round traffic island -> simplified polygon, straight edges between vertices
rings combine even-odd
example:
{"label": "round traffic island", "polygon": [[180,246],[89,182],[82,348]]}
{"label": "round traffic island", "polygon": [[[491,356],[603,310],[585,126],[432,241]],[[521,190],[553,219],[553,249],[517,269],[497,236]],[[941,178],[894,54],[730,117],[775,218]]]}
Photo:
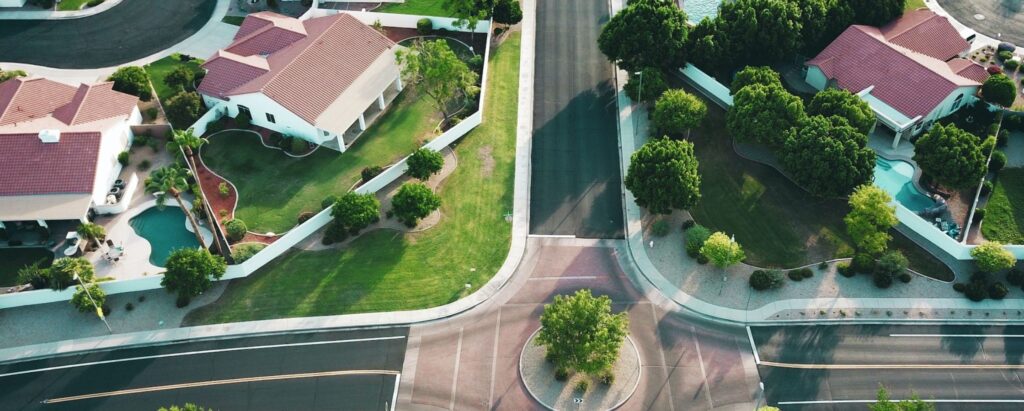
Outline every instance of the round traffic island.
{"label": "round traffic island", "polygon": [[[641,365],[638,352],[631,338],[627,336],[620,349],[619,358],[613,368],[614,382],[610,385],[603,384],[595,378],[579,373],[572,374],[564,381],[558,381],[555,376],[556,366],[545,359],[546,348],[535,343],[539,329],[531,335],[522,351],[520,361],[520,375],[528,391],[534,399],[549,409],[556,410],[573,410],[577,409],[600,410],[610,410],[619,407],[631,396],[638,386],[641,372]],[[577,391],[577,386],[581,380],[586,380],[589,386],[585,392]]]}

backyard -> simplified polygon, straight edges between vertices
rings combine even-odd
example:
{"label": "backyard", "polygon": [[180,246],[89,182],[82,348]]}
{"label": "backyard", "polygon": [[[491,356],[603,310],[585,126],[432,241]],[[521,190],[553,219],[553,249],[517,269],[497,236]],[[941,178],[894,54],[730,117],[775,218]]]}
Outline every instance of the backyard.
{"label": "backyard", "polygon": [[361,169],[371,166],[386,167],[410,153],[434,136],[433,130],[440,118],[427,98],[418,98],[414,87],[409,87],[392,102],[390,107],[344,154],[322,147],[306,157],[294,158],[277,149],[265,147],[257,136],[251,132],[227,131],[214,135],[202,150],[202,158],[206,166],[233,183],[240,195],[234,216],[247,223],[250,231],[282,233],[297,224],[299,213],[320,210],[322,200],[330,194],[340,195],[348,191],[359,180]]}
{"label": "backyard", "polygon": [[490,62],[492,68],[485,105],[485,122],[457,144],[458,167],[439,189],[443,217],[438,225],[424,232],[403,235],[389,230],[380,230],[364,234],[344,249],[312,252],[295,251],[272,262],[248,278],[233,281],[218,301],[188,314],[186,324],[207,324],[276,318],[420,309],[449,303],[476,290],[488,281],[500,267],[509,250],[511,225],[503,216],[512,209],[516,131],[519,54],[519,34],[513,34],[494,53]]}
{"label": "backyard", "polygon": [[0,287],[5,287],[17,285],[17,275],[19,270],[24,267],[38,261],[42,261],[41,267],[48,267],[53,260],[54,256],[50,250],[38,247],[32,248],[0,248]]}
{"label": "backyard", "polygon": [[165,78],[179,66],[184,65],[198,74],[204,72],[200,66],[204,60],[193,58],[187,61],[181,61],[182,55],[176,53],[146,65],[145,70],[149,74],[152,85],[161,104],[166,107],[167,101],[178,92],[165,83]]}
{"label": "backyard", "polygon": [[985,208],[986,214],[982,224],[982,233],[987,240],[999,241],[1005,244],[1024,244],[1024,210],[1020,206],[1024,201],[1024,168],[1009,168],[1000,171],[991,196]]}
{"label": "backyard", "polygon": [[387,3],[382,5],[373,11],[378,12],[403,14],[434,16],[448,16],[451,14],[442,7],[444,0],[407,0],[403,3]]}

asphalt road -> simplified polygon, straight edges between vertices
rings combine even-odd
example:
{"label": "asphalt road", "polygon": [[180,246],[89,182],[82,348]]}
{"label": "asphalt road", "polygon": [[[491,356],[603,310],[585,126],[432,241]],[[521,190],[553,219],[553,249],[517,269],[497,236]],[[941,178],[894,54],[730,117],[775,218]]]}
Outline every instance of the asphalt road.
{"label": "asphalt road", "polygon": [[874,399],[880,384],[885,386],[894,399],[908,398],[914,392],[923,399],[934,400],[939,410],[1024,410],[1024,361],[1024,326],[939,325],[929,326],[864,325],[860,326],[824,326],[752,327],[751,334],[759,356],[759,369],[768,402],[788,410],[864,410],[866,403]]}
{"label": "asphalt road", "polygon": [[392,405],[404,357],[407,329],[312,333],[179,344],[72,356],[0,366],[0,410],[155,410],[159,407],[190,402],[217,410],[332,410],[342,409],[383,410]]}
{"label": "asphalt road", "polygon": [[537,4],[537,34],[534,93],[534,133],[532,143],[531,207],[530,212],[531,234],[574,236],[584,238],[624,238],[622,198],[613,81],[613,66],[598,49],[597,40],[601,26],[609,19],[609,6],[606,0],[544,0]]}
{"label": "asphalt road", "polygon": [[[1024,45],[1024,6],[1024,2],[1017,0],[987,1],[969,0],[937,0],[942,7],[959,22],[970,27],[978,32],[990,37],[1012,42],[1019,46]],[[983,20],[979,20],[974,16],[979,15],[985,16]]]}
{"label": "asphalt road", "polygon": [[83,69],[107,67],[136,60],[163,50],[187,38],[201,29],[211,17],[216,4],[216,0],[183,0],[163,1],[141,0],[124,0],[119,4],[104,12],[84,18],[65,20],[0,20],[0,61],[39,65],[56,68]]}

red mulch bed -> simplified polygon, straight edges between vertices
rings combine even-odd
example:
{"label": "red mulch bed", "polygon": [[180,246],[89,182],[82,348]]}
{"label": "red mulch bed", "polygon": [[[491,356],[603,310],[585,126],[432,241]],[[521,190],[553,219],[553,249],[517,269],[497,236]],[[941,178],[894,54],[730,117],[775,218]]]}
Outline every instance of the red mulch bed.
{"label": "red mulch bed", "polygon": [[[431,35],[454,38],[473,47],[474,52],[482,55],[486,45],[487,33],[471,33],[451,31],[441,33],[435,32]],[[385,27],[386,35],[388,38],[397,43],[409,38],[422,36],[416,29],[410,28]]]}
{"label": "red mulch bed", "polygon": [[248,231],[240,242],[241,243],[255,242],[257,243],[270,244],[280,238],[280,235],[274,236],[272,237],[254,233]]}

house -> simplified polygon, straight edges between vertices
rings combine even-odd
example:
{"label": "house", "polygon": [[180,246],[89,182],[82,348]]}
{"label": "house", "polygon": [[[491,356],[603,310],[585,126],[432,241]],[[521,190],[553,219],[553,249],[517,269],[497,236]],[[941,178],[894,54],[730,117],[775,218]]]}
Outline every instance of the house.
{"label": "house", "polygon": [[343,152],[349,143],[344,136],[358,133],[367,128],[367,113],[383,110],[386,104],[385,94],[396,94],[403,88],[395,53],[401,48],[379,32],[344,13],[301,20],[268,12],[247,15],[230,46],[217,52],[202,65],[208,71],[198,89],[208,107],[224,105],[229,116],[235,117],[241,112],[250,114],[253,124]]}
{"label": "house", "polygon": [[856,94],[869,103],[881,124],[894,133],[893,148],[897,145],[902,137],[915,135],[929,128],[936,121],[977,100],[978,89],[988,76],[984,67],[964,58],[971,46],[946,18],[928,10],[906,12],[902,17],[881,28],[861,25],[852,25],[819,54],[807,62],[806,82],[820,91],[828,87],[838,87]]}
{"label": "house", "polygon": [[28,0],[0,0],[0,7],[24,7],[24,6],[27,1]]}
{"label": "house", "polygon": [[45,220],[84,220],[91,208],[110,203],[109,194],[121,170],[117,154],[128,149],[134,136],[130,127],[141,123],[142,116],[137,106],[138,97],[114,91],[112,81],[75,87],[42,78],[16,78],[0,83],[0,177],[0,228],[6,222],[40,221],[43,226]]}

